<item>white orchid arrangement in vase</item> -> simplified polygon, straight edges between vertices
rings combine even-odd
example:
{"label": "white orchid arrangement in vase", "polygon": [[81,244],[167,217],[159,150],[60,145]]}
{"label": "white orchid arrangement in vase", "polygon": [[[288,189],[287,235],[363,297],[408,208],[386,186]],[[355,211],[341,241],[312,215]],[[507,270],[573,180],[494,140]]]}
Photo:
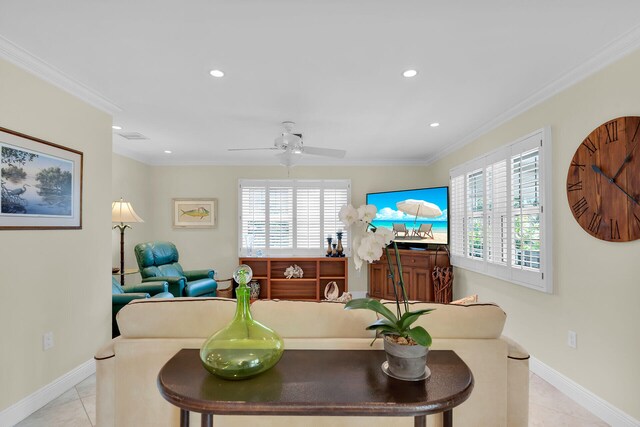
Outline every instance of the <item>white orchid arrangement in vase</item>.
{"label": "white orchid arrangement in vase", "polygon": [[380,259],[384,250],[386,252],[390,278],[393,284],[396,306],[395,314],[375,298],[364,298],[352,300],[345,305],[345,309],[369,309],[383,316],[378,320],[366,328],[380,334],[393,337],[394,342],[407,345],[416,345],[427,347],[431,345],[432,339],[429,333],[421,326],[411,326],[420,317],[434,310],[432,309],[423,309],[415,311],[410,311],[404,282],[400,257],[397,245],[393,241],[393,246],[395,250],[396,266],[393,266],[389,252],[388,245],[394,240],[394,234],[390,229],[375,227],[372,223],[377,213],[377,208],[372,205],[363,205],[356,209],[350,205],[344,205],[339,212],[339,219],[348,227],[352,228],[352,256],[357,271],[361,268],[364,260],[371,263]]}

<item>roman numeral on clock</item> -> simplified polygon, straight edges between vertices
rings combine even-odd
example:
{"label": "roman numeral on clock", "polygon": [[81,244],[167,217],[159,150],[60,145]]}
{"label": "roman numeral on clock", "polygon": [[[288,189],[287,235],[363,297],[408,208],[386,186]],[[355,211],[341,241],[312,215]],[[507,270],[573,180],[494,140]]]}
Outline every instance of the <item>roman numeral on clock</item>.
{"label": "roman numeral on clock", "polygon": [[619,240],[620,238],[620,234],[618,225],[618,221],[613,219],[610,219],[610,226],[611,234],[610,238],[612,239]]}
{"label": "roman numeral on clock", "polygon": [[585,164],[580,164],[574,161],[572,161],[571,164],[572,167],[576,167],[580,170],[582,171],[585,170]]}
{"label": "roman numeral on clock", "polygon": [[576,218],[579,218],[588,210],[589,206],[587,201],[583,196],[581,199],[572,206],[572,209]]}
{"label": "roman numeral on clock", "polygon": [[605,123],[605,127],[607,132],[607,137],[606,144],[617,141],[618,139],[618,126],[617,121],[613,121],[606,124]]}
{"label": "roman numeral on clock", "polygon": [[583,189],[582,182],[583,181],[579,181],[576,183],[567,183],[567,191],[574,191],[581,190]]}
{"label": "roman numeral on clock", "polygon": [[601,223],[601,216],[595,213],[594,213],[589,224],[588,229],[596,235],[598,231]]}
{"label": "roman numeral on clock", "polygon": [[588,136],[583,142],[582,144],[588,151],[590,156],[592,156],[597,150],[598,149]]}

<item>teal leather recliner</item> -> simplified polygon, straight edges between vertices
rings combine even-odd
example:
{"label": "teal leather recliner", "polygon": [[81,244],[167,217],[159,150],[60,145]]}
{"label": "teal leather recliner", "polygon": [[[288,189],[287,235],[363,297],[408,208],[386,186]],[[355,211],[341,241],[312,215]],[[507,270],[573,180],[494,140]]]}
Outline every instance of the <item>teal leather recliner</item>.
{"label": "teal leather recliner", "polygon": [[168,291],[168,282],[158,282],[133,285],[127,285],[123,286],[112,276],[112,338],[120,335],[119,329],[116,320],[116,316],[120,309],[131,301],[136,299],[157,298],[172,298],[175,296]]}
{"label": "teal leather recliner", "polygon": [[149,242],[137,244],[134,249],[141,276],[144,282],[155,281],[166,281],[169,285],[169,291],[177,297],[182,296],[192,297],[209,296],[216,296],[217,283],[214,279],[215,270],[200,270],[184,271],[182,267],[178,262],[179,256],[176,246],[169,242]]}

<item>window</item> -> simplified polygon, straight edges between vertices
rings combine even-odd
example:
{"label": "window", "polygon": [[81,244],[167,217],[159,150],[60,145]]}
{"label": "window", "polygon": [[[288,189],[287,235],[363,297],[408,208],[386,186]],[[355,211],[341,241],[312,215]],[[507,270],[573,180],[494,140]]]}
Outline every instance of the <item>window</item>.
{"label": "window", "polygon": [[451,252],[453,265],[493,276],[545,292],[552,292],[551,248],[551,191],[545,188],[550,182],[550,129],[544,129],[522,138],[513,143],[452,169],[450,173],[451,208]]}
{"label": "window", "polygon": [[339,210],[344,205],[350,203],[350,180],[239,180],[239,256],[255,255],[258,249],[266,256],[322,256],[326,247],[326,237],[330,234],[335,240],[336,232],[343,231],[343,245],[347,251],[349,237],[338,217]]}

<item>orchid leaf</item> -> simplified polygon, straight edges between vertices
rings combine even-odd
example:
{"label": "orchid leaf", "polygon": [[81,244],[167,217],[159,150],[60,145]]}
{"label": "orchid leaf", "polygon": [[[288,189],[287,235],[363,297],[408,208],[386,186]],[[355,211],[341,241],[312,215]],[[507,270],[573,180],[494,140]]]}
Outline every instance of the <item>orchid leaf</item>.
{"label": "orchid leaf", "polygon": [[404,313],[401,318],[399,322],[399,328],[403,330],[407,328],[412,324],[421,316],[430,312],[435,309],[423,309]]}
{"label": "orchid leaf", "polygon": [[378,320],[365,328],[368,330],[372,330],[377,329],[384,326],[385,327],[393,328],[394,330],[398,329],[396,324],[391,322],[387,319],[383,318]]}
{"label": "orchid leaf", "polygon": [[386,307],[379,301],[375,299],[367,298],[363,298],[359,299],[355,299],[350,301],[345,305],[344,309],[366,309],[371,310],[381,315],[387,319],[394,324],[398,322],[398,318]]}
{"label": "orchid leaf", "polygon": [[413,339],[417,344],[427,347],[431,346],[432,342],[432,339],[430,335],[423,327],[417,326],[407,331],[407,335]]}

